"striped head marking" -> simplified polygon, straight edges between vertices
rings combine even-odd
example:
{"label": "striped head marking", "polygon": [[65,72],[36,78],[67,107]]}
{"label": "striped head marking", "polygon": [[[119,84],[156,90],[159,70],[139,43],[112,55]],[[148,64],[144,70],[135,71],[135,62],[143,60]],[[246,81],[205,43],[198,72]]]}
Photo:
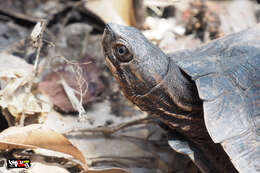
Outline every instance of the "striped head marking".
{"label": "striped head marking", "polygon": [[133,97],[145,95],[148,92],[160,82],[167,73],[167,67],[169,63],[169,58],[157,47],[148,41],[140,31],[135,28],[123,26],[115,24],[107,24],[103,34],[103,38],[102,42],[103,50],[107,64],[110,70],[116,78],[120,85],[126,97],[133,101]]}

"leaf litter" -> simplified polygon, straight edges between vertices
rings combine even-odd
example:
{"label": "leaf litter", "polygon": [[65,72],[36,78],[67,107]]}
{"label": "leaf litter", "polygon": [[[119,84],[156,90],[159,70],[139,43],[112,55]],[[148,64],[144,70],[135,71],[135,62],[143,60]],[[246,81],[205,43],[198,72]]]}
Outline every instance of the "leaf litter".
{"label": "leaf litter", "polygon": [[[23,4],[19,1],[11,0],[0,5],[0,17],[4,32],[1,36],[0,69],[0,104],[3,116],[7,120],[9,129],[0,133],[1,158],[6,158],[5,152],[14,157],[31,157],[33,166],[26,172],[39,172],[51,169],[55,172],[99,172],[104,173],[117,172],[122,173],[131,172],[135,173],[154,172],[186,172],[193,173],[198,171],[188,159],[169,149],[165,133],[155,125],[155,121],[148,118],[125,100],[120,94],[119,88],[105,66],[100,46],[102,29],[105,23],[112,22],[139,27],[144,30],[146,36],[166,52],[197,46],[211,39],[211,32],[225,34],[251,26],[256,23],[254,3],[250,1],[207,1],[205,6],[204,2],[199,0],[177,1],[157,1],[149,0],[139,1],[131,0],[127,1],[113,0],[107,6],[103,0],[71,1],[48,0],[43,2],[27,0]],[[57,97],[50,98],[38,87],[46,76],[51,75],[57,71],[61,72],[63,78],[50,80],[48,85],[56,80],[63,94],[60,100],[67,100],[71,107],[81,115],[86,115],[95,121],[78,121],[78,117],[62,112],[58,113],[54,101]],[[83,75],[64,74],[68,71],[59,71],[60,66],[47,65],[56,57],[65,57],[70,62],[86,57],[86,53],[95,59],[91,63],[102,69],[100,74],[87,65],[82,68]],[[86,80],[88,87],[79,90],[77,77]],[[220,17],[212,21],[211,15],[196,15],[203,10],[208,10],[205,14],[215,13]],[[68,156],[49,154],[46,149],[68,154]],[[99,88],[98,78],[102,79],[103,85],[102,92],[96,92]],[[96,74],[95,78],[88,79],[89,74]],[[84,69],[91,69],[86,76]],[[90,170],[84,170],[86,162]],[[188,28],[193,28],[191,33],[187,33]],[[35,25],[30,33],[28,28]],[[82,164],[78,164],[74,159],[78,160]],[[94,101],[84,102],[93,98]],[[64,59],[58,59],[64,64]],[[29,60],[35,65],[28,64]],[[28,37],[24,37],[27,30]],[[99,96],[101,102],[96,101]],[[7,171],[1,167],[0,171]],[[4,49],[1,45],[8,46]],[[19,154],[20,149],[25,149]],[[45,123],[43,125],[33,123]],[[42,152],[40,148],[46,148]],[[74,66],[76,71],[78,66]]]}

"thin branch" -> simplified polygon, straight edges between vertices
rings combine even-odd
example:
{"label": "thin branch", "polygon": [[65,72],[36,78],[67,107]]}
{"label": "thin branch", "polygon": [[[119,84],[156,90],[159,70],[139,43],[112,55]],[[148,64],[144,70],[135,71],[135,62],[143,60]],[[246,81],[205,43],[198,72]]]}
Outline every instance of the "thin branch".
{"label": "thin branch", "polygon": [[128,127],[129,127],[141,124],[148,124],[154,122],[152,121],[154,117],[153,116],[149,116],[144,118],[143,118],[126,122],[116,125],[112,127],[99,127],[95,128],[77,129],[72,129],[72,130],[67,132],[66,134],[68,134],[76,132],[80,132],[84,133],[88,132],[95,133],[102,133],[102,134],[107,136],[112,135],[112,134]]}

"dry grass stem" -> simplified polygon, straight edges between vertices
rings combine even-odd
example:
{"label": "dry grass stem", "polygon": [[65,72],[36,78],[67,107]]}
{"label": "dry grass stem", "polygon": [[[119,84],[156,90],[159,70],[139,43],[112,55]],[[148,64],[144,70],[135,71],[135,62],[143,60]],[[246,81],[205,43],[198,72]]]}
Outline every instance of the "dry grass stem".
{"label": "dry grass stem", "polygon": [[31,33],[30,37],[34,45],[37,49],[37,53],[35,58],[34,71],[36,72],[37,70],[39,58],[40,53],[42,46],[42,40],[44,29],[45,31],[47,21],[43,20],[39,22],[35,25],[35,26]]}
{"label": "dry grass stem", "polygon": [[[79,115],[79,120],[82,121],[89,120],[90,122],[93,121],[88,118],[86,118],[86,112],[83,106],[83,96],[87,93],[88,89],[88,84],[86,80],[84,78],[82,69],[80,65],[84,64],[88,64],[92,62],[81,63],[73,62],[72,62],[66,59],[65,57],[61,56],[60,56],[65,62],[71,65],[72,65],[72,69],[75,75],[76,80],[77,84],[77,89],[76,91],[68,85],[62,76],[61,77],[61,83],[74,109],[78,111]],[[79,100],[76,96],[75,93],[80,95]]]}

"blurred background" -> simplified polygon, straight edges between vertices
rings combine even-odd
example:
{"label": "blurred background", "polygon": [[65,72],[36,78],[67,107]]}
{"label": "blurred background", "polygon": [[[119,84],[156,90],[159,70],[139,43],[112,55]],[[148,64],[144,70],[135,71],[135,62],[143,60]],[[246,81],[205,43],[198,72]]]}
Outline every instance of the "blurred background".
{"label": "blurred background", "polygon": [[[83,155],[90,169],[102,170],[113,167],[122,168],[121,173],[128,171],[135,173],[199,173],[199,171],[187,157],[171,150],[167,143],[167,133],[159,127],[154,119],[147,119],[147,115],[141,111],[124,98],[117,83],[106,66],[101,46],[102,34],[106,23],[114,23],[136,27],[141,30],[146,37],[167,53],[179,50],[195,48],[203,44],[231,33],[245,29],[257,24],[260,19],[260,5],[254,0],[136,0],[3,0],[0,4],[0,84],[1,88],[0,101],[1,112],[0,125],[2,131],[10,127],[24,126],[36,123],[42,124],[65,136]],[[34,150],[32,155],[41,155],[41,159],[30,156],[33,166],[27,172],[44,172],[48,169],[54,172],[82,172],[83,168],[77,164],[68,164],[68,162],[61,162],[54,159],[62,157],[42,151]],[[25,73],[24,82],[14,81],[12,75],[22,77]],[[32,72],[26,72],[34,66],[34,75],[29,81],[26,76]],[[67,161],[71,161],[70,157],[61,156]],[[26,144],[17,139],[16,144]],[[39,138],[32,137],[31,141],[37,141]],[[10,90],[10,86],[19,88],[15,90]],[[0,158],[6,158],[2,151]],[[28,82],[29,92],[25,86]],[[59,151],[55,146],[52,150]],[[20,152],[19,157],[25,156]],[[2,167],[3,171],[9,171]],[[20,62],[21,58],[25,62]],[[9,153],[13,157],[18,157]]]}

